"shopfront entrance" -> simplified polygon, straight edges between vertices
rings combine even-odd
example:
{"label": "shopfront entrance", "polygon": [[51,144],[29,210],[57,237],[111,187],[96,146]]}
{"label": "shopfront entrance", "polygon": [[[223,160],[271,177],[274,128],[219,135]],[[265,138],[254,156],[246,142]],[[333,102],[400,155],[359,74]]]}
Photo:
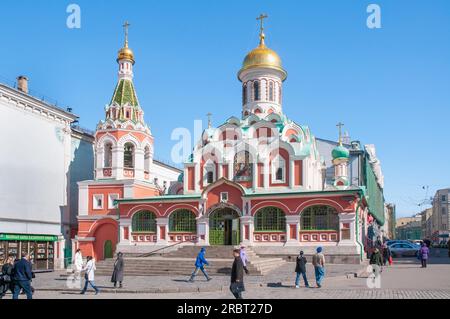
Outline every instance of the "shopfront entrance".
{"label": "shopfront entrance", "polygon": [[55,243],[58,239],[58,236],[35,235],[5,234],[0,234],[0,264],[3,264],[9,255],[19,259],[23,253],[29,254],[33,270],[54,270],[54,257]]}
{"label": "shopfront entrance", "polygon": [[239,214],[234,210],[230,208],[221,208],[212,212],[209,218],[209,227],[210,225],[209,235],[210,245],[239,245],[240,241],[240,223]]}

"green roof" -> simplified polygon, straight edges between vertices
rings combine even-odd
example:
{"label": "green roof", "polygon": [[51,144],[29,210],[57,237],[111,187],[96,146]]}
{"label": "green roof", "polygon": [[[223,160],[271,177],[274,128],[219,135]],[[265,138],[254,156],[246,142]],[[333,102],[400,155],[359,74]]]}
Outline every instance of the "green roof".
{"label": "green roof", "polygon": [[124,79],[121,79],[117,85],[116,87],[110,104],[116,103],[120,106],[124,106],[124,105],[128,104],[134,107],[138,107],[139,105],[134,86],[132,81]]}
{"label": "green roof", "polygon": [[348,149],[341,145],[338,145],[337,147],[333,149],[332,154],[333,159],[343,158],[347,158],[347,160],[350,156],[350,153]]}

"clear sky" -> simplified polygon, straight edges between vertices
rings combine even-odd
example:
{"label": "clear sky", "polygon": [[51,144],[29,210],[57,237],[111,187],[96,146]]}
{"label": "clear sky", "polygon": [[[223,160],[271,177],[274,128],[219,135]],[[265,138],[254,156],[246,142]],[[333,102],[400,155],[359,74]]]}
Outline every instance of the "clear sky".
{"label": "clear sky", "polygon": [[[170,140],[172,129],[179,127],[193,128],[193,121],[201,118],[206,122],[206,113],[212,112],[214,124],[219,125],[232,115],[241,116],[241,88],[236,75],[247,52],[257,45],[258,26],[255,18],[263,11],[270,16],[266,24],[267,45],[279,53],[289,74],[284,89],[284,112],[299,124],[308,125],[316,136],[335,140],[337,136],[336,122],[343,121],[352,139],[359,139],[364,144],[375,144],[384,171],[386,200],[396,204],[398,216],[410,215],[421,210],[417,205],[426,195],[421,186],[429,185],[429,197],[439,188],[450,187],[450,0],[370,0],[339,0],[279,1],[267,0],[113,1],[2,0],[1,7],[0,81],[14,80],[17,75],[24,74],[30,78],[30,88],[56,100],[61,107],[71,106],[80,119],[80,125],[93,130],[104,114],[104,106],[110,101],[117,78],[116,53],[123,43],[122,22],[130,20],[130,46],[136,55],[135,86],[148,123],[155,138],[155,158],[170,160],[171,147],[177,142]],[[381,5],[382,28],[377,30],[366,28],[367,7],[371,2]],[[68,29],[66,8],[71,2],[81,6],[81,29]]]}

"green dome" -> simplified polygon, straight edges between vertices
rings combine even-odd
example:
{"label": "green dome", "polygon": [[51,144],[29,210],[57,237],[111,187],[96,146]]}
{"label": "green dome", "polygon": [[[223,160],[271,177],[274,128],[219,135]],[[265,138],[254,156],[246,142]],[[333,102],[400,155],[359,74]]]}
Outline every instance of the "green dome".
{"label": "green dome", "polygon": [[178,182],[182,183],[184,179],[184,173],[181,173],[178,177]]}
{"label": "green dome", "polygon": [[333,159],[346,158],[347,160],[350,156],[350,153],[348,149],[341,145],[340,145],[333,149],[332,154]]}

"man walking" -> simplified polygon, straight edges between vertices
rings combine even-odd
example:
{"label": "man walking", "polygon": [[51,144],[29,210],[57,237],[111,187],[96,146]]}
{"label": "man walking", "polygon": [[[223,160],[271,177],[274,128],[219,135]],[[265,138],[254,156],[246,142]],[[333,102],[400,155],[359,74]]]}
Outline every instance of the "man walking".
{"label": "man walking", "polygon": [[22,256],[21,260],[17,261],[14,265],[13,272],[14,288],[13,295],[13,299],[17,299],[22,288],[25,293],[28,299],[32,299],[32,291],[30,282],[31,282],[33,276],[32,273],[32,267],[29,261],[29,255],[25,253]]}
{"label": "man walking", "polygon": [[244,282],[244,268],[242,260],[240,256],[240,250],[236,248],[233,252],[234,260],[232,267],[231,275],[231,279],[230,290],[237,300],[238,299],[243,299],[242,294],[243,291],[245,291]]}
{"label": "man walking", "polygon": [[322,253],[322,247],[318,247],[316,250],[316,254],[313,257],[313,258],[312,262],[315,269],[315,274],[317,287],[320,288],[322,287],[322,282],[325,275],[325,258],[323,254]]}
{"label": "man walking", "polygon": [[200,251],[196,259],[195,263],[195,267],[196,267],[189,280],[189,282],[193,282],[194,280],[200,269],[206,278],[208,282],[209,281],[213,278],[209,277],[204,268],[205,264],[209,266],[209,264],[205,257],[206,250],[203,246]]}
{"label": "man walking", "polygon": [[94,278],[95,280],[95,272],[96,268],[94,260],[92,256],[88,256],[87,258],[87,262],[85,268],[83,269],[85,272],[85,285],[83,289],[80,294],[85,294],[89,284],[95,291],[96,296],[100,292],[99,290],[95,285]]}
{"label": "man walking", "polygon": [[306,274],[306,266],[307,260],[304,256],[304,252],[302,251],[301,250],[299,256],[297,256],[296,261],[296,267],[295,271],[296,273],[295,288],[299,289],[300,277],[301,276],[302,276],[305,284],[305,287],[309,287],[309,285]]}

